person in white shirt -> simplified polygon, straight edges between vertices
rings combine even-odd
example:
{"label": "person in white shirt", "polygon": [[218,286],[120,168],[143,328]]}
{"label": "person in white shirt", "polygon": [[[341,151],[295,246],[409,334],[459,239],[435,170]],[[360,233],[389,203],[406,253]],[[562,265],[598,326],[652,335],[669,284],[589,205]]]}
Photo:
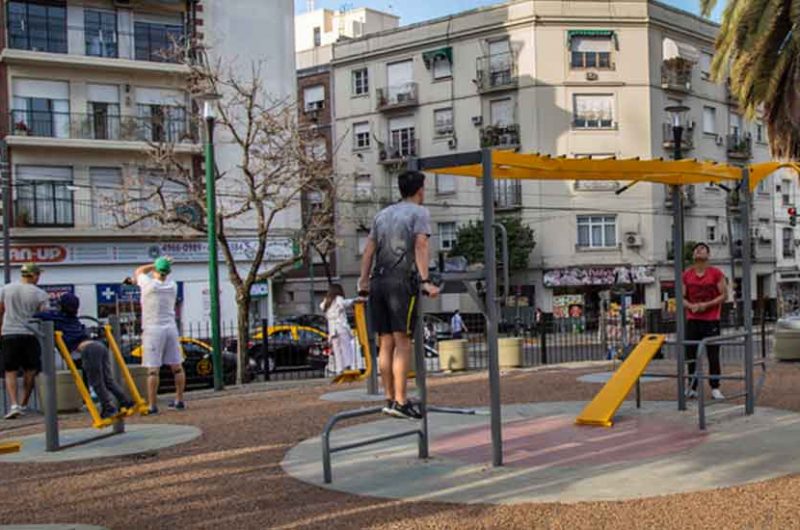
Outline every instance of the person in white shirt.
{"label": "person in white shirt", "polygon": [[353,345],[353,338],[347,317],[346,311],[357,299],[345,299],[342,285],[332,284],[329,288],[327,295],[320,305],[328,321],[328,334],[334,357],[334,373],[340,374],[343,370],[353,368],[356,364],[355,353]]}
{"label": "person in white shirt", "polygon": [[148,368],[148,394],[149,414],[158,414],[157,393],[159,382],[159,370],[162,365],[169,365],[174,375],[176,392],[175,399],[169,403],[169,407],[180,410],[186,409],[183,399],[185,384],[185,374],[182,367],[182,357],[175,315],[175,307],[177,295],[177,284],[167,278],[171,271],[172,260],[167,257],[160,257],[154,263],[137,268],[134,274],[134,279],[141,290],[142,332],[142,365]]}
{"label": "person in white shirt", "polygon": [[451,331],[453,339],[461,339],[464,333],[468,331],[460,314],[459,310],[455,310],[453,317],[451,319]]}

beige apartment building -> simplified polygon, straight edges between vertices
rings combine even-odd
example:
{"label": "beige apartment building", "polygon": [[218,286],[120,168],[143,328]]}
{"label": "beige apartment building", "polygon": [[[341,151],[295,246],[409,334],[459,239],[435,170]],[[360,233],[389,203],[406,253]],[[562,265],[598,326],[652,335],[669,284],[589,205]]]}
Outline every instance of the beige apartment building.
{"label": "beige apartment building", "polygon": [[[352,290],[370,220],[378,209],[398,198],[394,177],[410,156],[429,156],[474,151],[484,146],[573,157],[672,157],[673,147],[670,119],[664,107],[680,104],[690,107],[684,122],[683,156],[737,164],[768,160],[765,129],[760,121],[745,122],[724,86],[708,78],[717,25],[690,14],[650,0],[581,0],[575,1],[519,0],[340,42],[333,46],[334,136],[343,141],[334,158],[337,171],[352,178],[352,200],[341,202],[339,229],[343,244],[338,259],[339,271]],[[641,184],[616,196],[622,182],[497,182],[496,207],[499,214],[519,216],[535,230],[536,246],[527,269],[512,280],[521,302],[561,316],[570,305],[579,305],[586,316],[597,315],[601,293],[628,279],[634,283],[633,301],[639,311],[662,309],[672,293],[671,199],[664,187]],[[737,211],[722,188],[697,185],[687,191],[686,240],[710,242],[714,262],[730,275],[731,249],[737,257],[743,252],[734,243],[742,237]],[[480,186],[470,179],[430,175],[426,200],[434,220],[433,249],[446,251],[452,247],[459,226],[480,216]],[[775,228],[774,181],[758,187],[751,217],[754,236],[753,292],[776,301],[776,255],[784,253]],[[456,294],[442,296],[438,310],[470,307],[467,298]]]}
{"label": "beige apartment building", "polygon": [[[295,96],[295,62],[291,51],[277,53],[293,40],[292,1],[237,0],[236,4],[221,0],[71,0],[33,1],[7,0],[0,2],[4,16],[0,53],[0,130],[5,141],[13,201],[10,216],[13,265],[36,260],[46,268],[41,282],[55,296],[64,291],[76,292],[82,300],[82,313],[104,317],[114,312],[130,318],[138,311],[135,295],[120,284],[136,266],[165,253],[176,259],[175,277],[179,284],[178,317],[184,325],[208,320],[208,251],[205,235],[166,229],[150,222],[119,229],[120,219],[157,207],[146,200],[113,207],[123,197],[146,199],[157,186],[178,206],[180,190],[151,165],[148,145],[163,142],[174,144],[176,155],[202,179],[203,124],[197,112],[202,106],[185,92],[187,67],[179,63],[177,54],[192,53],[190,42],[201,41],[210,47],[212,57],[235,58],[245,73],[250,71],[250,61],[269,60],[270,70],[262,82],[275,95]],[[228,326],[235,321],[235,296],[224,266],[220,268],[222,316]],[[257,243],[251,232],[237,232],[234,251],[237,260],[250,261]],[[215,152],[222,172],[234,168],[239,156],[228,142],[220,141]],[[270,246],[278,260],[293,252],[289,237]],[[292,228],[293,219],[281,219],[281,228]],[[187,204],[184,215],[199,214]]]}

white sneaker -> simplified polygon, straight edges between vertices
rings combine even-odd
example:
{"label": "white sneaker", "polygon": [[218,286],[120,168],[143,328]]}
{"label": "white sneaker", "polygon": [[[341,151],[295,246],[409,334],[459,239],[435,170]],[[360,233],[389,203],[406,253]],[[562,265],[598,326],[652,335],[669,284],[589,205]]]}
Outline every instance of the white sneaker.
{"label": "white sneaker", "polygon": [[697,398],[697,393],[694,389],[688,388],[685,393],[685,397],[688,399],[693,399]]}
{"label": "white sneaker", "polygon": [[5,415],[4,419],[9,420],[17,418],[23,415],[24,411],[22,407],[18,405],[12,405],[10,411]]}
{"label": "white sneaker", "polygon": [[718,388],[714,388],[713,390],[712,388],[711,394],[712,398],[716,400],[722,400],[726,398]]}

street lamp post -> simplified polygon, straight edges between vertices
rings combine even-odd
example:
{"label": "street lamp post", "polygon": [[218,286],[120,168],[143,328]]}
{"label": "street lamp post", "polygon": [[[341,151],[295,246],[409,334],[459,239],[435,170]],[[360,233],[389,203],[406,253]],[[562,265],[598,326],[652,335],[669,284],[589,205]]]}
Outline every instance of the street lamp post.
{"label": "street lamp post", "polygon": [[[675,279],[674,283],[676,307],[676,337],[679,350],[678,374],[678,410],[686,410],[685,381],[685,353],[684,349],[685,333],[685,323],[683,297],[683,267],[684,207],[680,185],[673,185],[671,191],[674,216],[673,239],[673,259]],[[682,105],[673,105],[663,109],[670,115],[673,137],[673,157],[676,161],[682,158],[681,146],[683,131],[684,117],[689,108]]]}
{"label": "street lamp post", "polygon": [[207,229],[209,253],[209,275],[210,309],[213,375],[214,389],[218,391],[224,388],[222,369],[219,296],[219,286],[217,236],[215,182],[215,168],[213,136],[216,116],[214,107],[217,96],[209,96],[204,99],[203,115],[206,125],[205,168],[207,210]]}

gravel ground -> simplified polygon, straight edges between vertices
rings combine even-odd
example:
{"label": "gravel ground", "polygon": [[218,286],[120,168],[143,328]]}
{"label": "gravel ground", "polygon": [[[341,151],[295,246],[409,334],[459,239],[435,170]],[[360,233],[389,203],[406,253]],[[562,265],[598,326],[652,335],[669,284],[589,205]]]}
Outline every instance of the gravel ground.
{"label": "gravel ground", "polygon": [[[148,455],[53,465],[0,464],[0,524],[86,523],[117,529],[196,528],[200,529],[329,528],[662,528],[800,528],[800,476],[796,475],[741,487],[633,501],[572,504],[526,504],[510,506],[460,506],[432,503],[413,503],[359,497],[310,486],[288,477],[279,466],[285,452],[297,442],[319,433],[326,418],[335,411],[353,408],[353,404],[319,401],[319,395],[332,389],[328,384],[303,384],[292,388],[227,391],[223,396],[198,395],[184,413],[168,412],[146,422],[192,423],[205,433],[196,441]],[[510,372],[502,377],[502,395],[504,403],[590,399],[600,386],[577,382],[576,377],[608,366],[577,367]],[[485,372],[460,376],[430,378],[431,403],[453,405],[488,405],[488,386]],[[800,364],[771,365],[761,405],[800,411]],[[645,400],[672,399],[674,381],[643,384]],[[40,427],[0,421],[0,436],[35,433]],[[75,417],[62,422],[62,428],[85,426],[85,417]]]}

